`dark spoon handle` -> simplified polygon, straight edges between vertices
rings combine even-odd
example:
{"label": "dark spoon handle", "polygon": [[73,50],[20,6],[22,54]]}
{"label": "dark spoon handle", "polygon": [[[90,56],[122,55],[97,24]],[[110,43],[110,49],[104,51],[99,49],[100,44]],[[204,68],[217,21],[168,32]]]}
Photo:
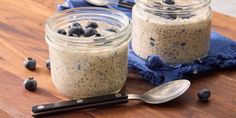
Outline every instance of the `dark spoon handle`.
{"label": "dark spoon handle", "polygon": [[127,92],[118,92],[120,93],[108,95],[95,97],[88,98],[82,99],[71,100],[55,103],[45,104],[33,106],[32,109],[33,116],[38,116],[52,114],[56,113],[69,111],[76,110],[81,110],[85,109],[101,107],[103,106],[119,104],[126,103],[128,102],[128,97],[126,93]]}
{"label": "dark spoon handle", "polygon": [[132,9],[132,7],[133,7],[135,3],[127,1],[121,0],[118,1],[118,6],[121,7]]}

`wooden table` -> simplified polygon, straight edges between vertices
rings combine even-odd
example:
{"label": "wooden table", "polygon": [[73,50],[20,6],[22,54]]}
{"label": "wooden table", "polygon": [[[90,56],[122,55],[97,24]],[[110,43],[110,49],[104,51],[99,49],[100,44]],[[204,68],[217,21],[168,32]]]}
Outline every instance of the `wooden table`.
{"label": "wooden table", "polygon": [[[31,106],[36,104],[60,101],[67,99],[67,98],[59,94],[52,84],[49,73],[45,67],[45,61],[48,57],[48,52],[47,45],[44,39],[44,26],[45,20],[55,12],[55,4],[59,1],[49,0],[0,0],[0,51],[0,117],[3,118],[13,117],[22,118],[32,117],[30,112]],[[170,117],[179,118],[207,118],[205,117],[213,118],[217,117],[222,118],[236,118],[236,69],[231,69],[233,70],[222,71],[199,77],[192,81],[192,86],[186,93],[174,101],[160,105],[150,105],[142,103],[138,101],[131,101],[127,104],[87,111],[80,111],[70,112],[63,114],[50,116],[48,117],[83,118],[134,118],[166,118]],[[236,19],[218,13],[214,13],[213,22],[213,29],[228,37],[236,40]],[[141,93],[153,87],[149,84],[142,80],[134,74],[130,74],[127,84],[128,91],[134,93]],[[37,79],[39,87],[36,92],[29,92],[24,89],[22,85],[24,79],[25,79],[29,76],[33,76]],[[199,102],[196,93],[203,88],[207,88],[211,89],[212,95],[210,98],[210,102],[204,104]],[[33,72],[25,69],[23,65],[23,60],[29,56],[36,58],[38,63],[37,70]]]}

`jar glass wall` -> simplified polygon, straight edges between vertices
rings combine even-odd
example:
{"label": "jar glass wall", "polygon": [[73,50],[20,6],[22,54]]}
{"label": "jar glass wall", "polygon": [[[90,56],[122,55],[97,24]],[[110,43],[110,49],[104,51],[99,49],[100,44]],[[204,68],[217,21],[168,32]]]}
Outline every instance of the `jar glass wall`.
{"label": "jar glass wall", "polygon": [[[51,74],[52,80],[57,89],[62,93],[67,96],[71,98],[81,98],[104,95],[109,94],[115,93],[121,90],[124,85],[126,81],[128,71],[127,70],[128,64],[127,60],[128,56],[128,43],[130,39],[130,34],[131,24],[129,19],[124,13],[114,10],[102,8],[88,7],[83,8],[79,8],[68,10],[61,12],[57,13],[53,16],[49,18],[46,24],[46,33],[45,37],[49,47],[49,55],[51,67]],[[69,27],[73,22],[78,22],[83,25],[87,22],[94,22],[98,23],[98,32],[103,35],[100,37],[71,37],[66,35],[62,35],[56,32],[59,29],[65,29]],[[113,33],[109,33],[107,32],[109,28],[112,28]]]}
{"label": "jar glass wall", "polygon": [[171,0],[175,3],[164,3],[163,0],[136,0],[137,4],[133,8],[133,19],[132,42],[132,47],[135,53],[141,58],[146,59],[150,55],[155,54],[160,56],[161,60],[167,63],[171,64],[186,63],[190,63],[197,59],[197,58],[201,58],[207,55],[209,48],[210,33],[211,29],[211,24],[212,12],[209,6],[211,0]]}

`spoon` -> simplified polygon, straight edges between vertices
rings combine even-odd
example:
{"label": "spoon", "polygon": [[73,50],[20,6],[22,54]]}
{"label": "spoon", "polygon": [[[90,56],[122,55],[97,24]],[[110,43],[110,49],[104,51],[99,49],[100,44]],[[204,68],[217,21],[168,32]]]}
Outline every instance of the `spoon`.
{"label": "spoon", "polygon": [[142,95],[132,94],[128,94],[128,99],[131,100],[140,100],[147,103],[152,104],[158,104],[167,102],[172,100],[178,97],[184,93],[190,86],[191,83],[187,80],[176,80],[174,81],[168,82],[152,89],[146,92]]}
{"label": "spoon", "polygon": [[117,4],[119,3],[108,0],[86,0],[87,2],[93,5],[98,6],[105,6],[113,4]]}
{"label": "spoon", "polygon": [[115,5],[119,5],[117,6],[131,9],[134,4],[135,3],[126,2],[128,3],[116,0],[115,1],[113,0],[114,1],[108,0],[86,0],[87,2],[93,5],[103,7],[101,6]]}
{"label": "spoon", "polygon": [[139,100],[149,104],[159,104],[167,102],[172,100],[178,97],[184,93],[190,86],[190,82],[187,80],[177,80],[169,82],[168,82],[152,89],[148,91],[141,95],[133,94],[128,94],[124,91],[123,90],[118,93],[114,94],[101,96],[88,98],[65,101],[56,103],[45,104],[33,106],[32,109],[33,116],[38,116],[50,114],[57,113],[74,110],[79,110],[99,107],[104,106],[119,104],[127,103],[129,99],[130,100]]}

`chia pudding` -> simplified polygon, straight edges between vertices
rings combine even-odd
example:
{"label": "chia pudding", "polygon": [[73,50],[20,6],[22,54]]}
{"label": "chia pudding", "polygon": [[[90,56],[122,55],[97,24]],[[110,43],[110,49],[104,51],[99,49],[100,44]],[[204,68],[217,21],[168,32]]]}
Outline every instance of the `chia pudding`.
{"label": "chia pudding", "polygon": [[[62,18],[69,21],[63,25],[59,26],[55,24],[60,24],[63,20],[61,22],[55,23],[50,24],[50,22],[55,21],[55,17],[49,19],[48,24],[46,28],[46,40],[49,46],[49,55],[51,67],[51,74],[52,80],[57,89],[66,96],[70,98],[83,98],[111,94],[119,92],[125,84],[128,72],[127,70],[128,64],[127,58],[128,52],[128,42],[130,38],[130,22],[128,18],[122,13],[118,11],[113,10],[109,10],[101,8],[77,8],[63,12],[58,15],[65,14],[66,16],[70,16],[71,12],[73,12],[73,18],[70,17]],[[79,35],[69,34],[71,28],[75,22],[81,25],[84,29],[83,34]],[[90,35],[85,34],[89,21],[97,24],[96,30],[94,34]],[[103,18],[106,15],[112,13],[118,16],[109,16],[107,19]],[[62,34],[56,33],[58,29],[63,29],[65,32],[58,31]],[[52,36],[56,35],[60,37]]]}
{"label": "chia pudding", "polygon": [[209,49],[209,45],[211,25],[211,10],[209,7],[209,0],[176,0],[172,0],[173,3],[165,3],[165,0],[137,0],[137,4],[133,8],[133,14],[132,43],[132,47],[135,53],[140,57],[146,59],[150,55],[155,54],[160,56],[161,60],[167,63],[171,64],[184,63],[188,63],[192,62],[198,58],[201,58],[207,55]]}

